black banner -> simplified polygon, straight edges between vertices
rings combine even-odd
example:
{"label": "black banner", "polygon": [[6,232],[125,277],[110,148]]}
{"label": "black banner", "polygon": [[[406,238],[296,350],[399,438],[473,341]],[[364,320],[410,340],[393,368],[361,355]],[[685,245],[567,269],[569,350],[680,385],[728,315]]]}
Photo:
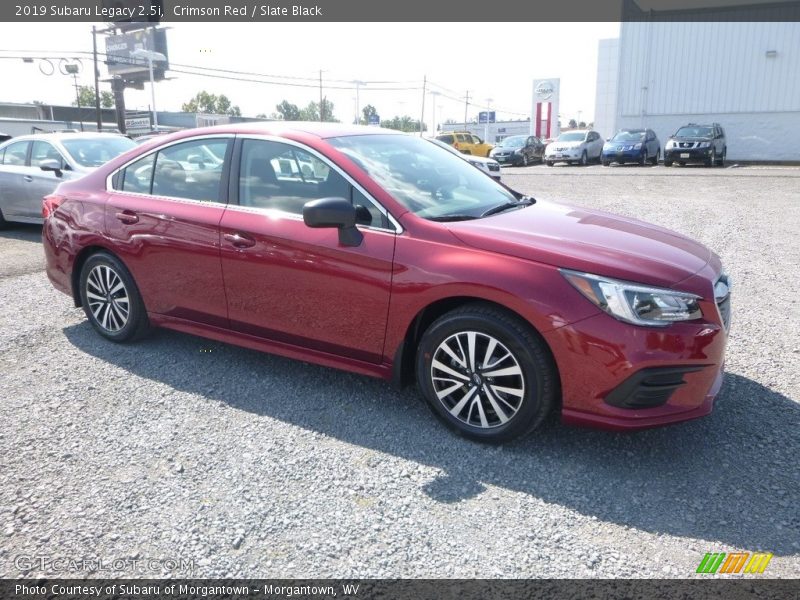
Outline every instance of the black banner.
{"label": "black banner", "polygon": [[800,598],[800,580],[738,579],[666,580],[367,580],[172,580],[168,579],[156,580],[0,580],[0,598],[18,600],[160,600],[164,599],[251,600],[297,599],[302,600],[390,600],[486,600],[542,598],[555,599],[668,599],[677,598],[697,600],[712,599],[738,600],[742,599],[787,600]]}
{"label": "black banner", "polygon": [[748,4],[738,0],[563,0],[527,0],[523,2],[488,3],[483,0],[438,1],[420,0],[387,1],[363,0],[79,0],[78,0],[8,0],[0,3],[0,20],[26,22],[58,21],[136,23],[175,22],[266,22],[283,21],[332,22],[550,22],[689,21],[800,21],[800,0],[751,0]]}

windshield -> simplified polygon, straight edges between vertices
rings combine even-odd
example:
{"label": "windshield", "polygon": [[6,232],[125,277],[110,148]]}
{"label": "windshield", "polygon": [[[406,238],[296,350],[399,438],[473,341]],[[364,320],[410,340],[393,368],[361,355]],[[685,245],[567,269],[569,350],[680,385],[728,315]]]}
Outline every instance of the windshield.
{"label": "windshield", "polygon": [[675,137],[712,137],[712,127],[694,127],[682,127],[676,132]]}
{"label": "windshield", "polygon": [[639,141],[643,141],[645,138],[645,132],[641,131],[619,131],[611,140],[617,142]]}
{"label": "windshield", "polygon": [[128,150],[137,146],[136,142],[126,137],[121,136],[104,138],[99,137],[93,138],[80,138],[62,140],[62,144],[67,151],[78,164],[84,167],[98,167]]}
{"label": "windshield", "polygon": [[586,136],[586,132],[570,132],[561,134],[557,139],[558,142],[569,142],[584,141]]}
{"label": "windshield", "polygon": [[332,138],[327,141],[350,158],[406,208],[418,216],[426,218],[439,218],[453,216],[479,217],[489,209],[501,204],[518,201],[512,193],[463,159],[437,146],[417,137],[401,135],[385,135],[378,134]]}
{"label": "windshield", "polygon": [[525,145],[526,140],[526,136],[511,136],[501,141],[498,145],[500,147],[521,147]]}

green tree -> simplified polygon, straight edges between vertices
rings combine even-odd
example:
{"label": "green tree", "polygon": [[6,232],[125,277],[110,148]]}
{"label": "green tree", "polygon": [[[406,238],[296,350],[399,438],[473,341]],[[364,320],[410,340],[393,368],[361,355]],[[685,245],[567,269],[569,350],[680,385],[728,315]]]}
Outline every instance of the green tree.
{"label": "green tree", "polygon": [[583,121],[581,121],[578,125],[578,127],[582,129],[586,128],[586,123]]}
{"label": "green tree", "polygon": [[205,91],[200,91],[190,101],[182,105],[182,110],[186,112],[216,114],[223,114],[233,116],[241,116],[241,111],[239,107],[231,104],[231,101],[223,94],[219,95],[211,94]]}
{"label": "green tree", "polygon": [[368,124],[370,121],[370,117],[377,117],[378,115],[376,108],[373,105],[369,104],[362,109],[363,119],[363,124]]}
{"label": "green tree", "polygon": [[[95,106],[95,90],[94,86],[88,86],[84,85],[79,87],[78,96],[80,100],[80,106],[85,107]],[[102,108],[110,108],[114,107],[114,97],[112,92],[100,90],[100,103]],[[72,106],[78,106],[77,100],[72,102]]]}
{"label": "green tree", "polygon": [[[393,129],[405,132],[420,132],[420,121],[416,120],[406,114],[404,117],[396,116],[392,119],[382,121],[381,126],[387,128]],[[423,131],[427,131],[427,126],[423,123]]]}
{"label": "green tree", "polygon": [[575,119],[570,119],[568,123],[568,128],[569,128],[573,129],[578,127],[577,123]]}
{"label": "green tree", "polygon": [[276,110],[279,115],[279,118],[286,121],[295,121],[300,120],[300,110],[297,105],[290,103],[287,100],[283,100],[280,104],[276,105]]}
{"label": "green tree", "polygon": [[326,98],[323,98],[322,105],[322,117],[320,120],[320,107],[319,103],[311,101],[306,108],[300,110],[298,120],[305,121],[317,121],[338,122],[338,120],[334,118],[333,114],[334,104]]}

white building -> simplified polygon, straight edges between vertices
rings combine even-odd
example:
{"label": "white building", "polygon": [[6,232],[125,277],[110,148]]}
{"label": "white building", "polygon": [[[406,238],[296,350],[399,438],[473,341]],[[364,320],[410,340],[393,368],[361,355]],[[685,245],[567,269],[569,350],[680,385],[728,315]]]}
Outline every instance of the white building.
{"label": "white building", "polygon": [[599,46],[595,128],[606,138],[621,128],[652,128],[663,143],[680,126],[689,123],[720,123],[726,131],[729,160],[800,161],[800,22],[637,22],[622,22],[619,40],[601,40]]}

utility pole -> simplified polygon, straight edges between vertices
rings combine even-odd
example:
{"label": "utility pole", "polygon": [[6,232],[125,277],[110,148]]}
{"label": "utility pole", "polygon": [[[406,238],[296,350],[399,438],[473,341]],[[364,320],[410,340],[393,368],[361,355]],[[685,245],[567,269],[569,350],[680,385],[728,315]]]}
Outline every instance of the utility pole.
{"label": "utility pole", "polygon": [[323,114],[323,98],[322,75],[323,71],[321,68],[319,71],[319,83],[320,99],[319,112],[320,122],[324,121]]}
{"label": "utility pole", "polygon": [[465,102],[465,106],[464,125],[464,129],[466,132],[467,128],[467,117],[469,102],[469,90],[466,91]]}
{"label": "utility pole", "polygon": [[424,136],[423,135],[424,124],[425,104],[426,87],[427,77],[428,76],[424,75],[423,83],[422,96],[422,104],[420,124],[420,137]]}
{"label": "utility pole", "polygon": [[78,114],[80,123],[80,128],[83,133],[84,129],[82,114],[82,109],[80,99],[79,86],[77,77],[79,70],[79,66],[76,64],[67,64],[64,68],[67,74],[72,76],[74,81],[74,85],[76,94],[76,102],[78,110]]}
{"label": "utility pole", "polygon": [[356,87],[356,96],[355,115],[355,119],[354,124],[358,125],[360,122],[360,99],[359,94],[361,85],[365,85],[365,82],[357,80],[351,81]]}
{"label": "utility pole", "polygon": [[486,117],[484,137],[484,142],[488,142],[488,136],[490,113],[490,105],[492,101],[492,98],[487,98],[486,100],[487,104]]}
{"label": "utility pole", "polygon": [[100,102],[99,77],[97,43],[97,35],[96,26],[92,26],[93,46],[93,58],[94,76],[95,98],[96,128],[98,132],[102,131],[102,116]]}
{"label": "utility pole", "polygon": [[435,91],[431,91],[431,95],[433,96],[432,105],[432,133],[435,137],[437,131],[436,122],[436,106],[437,98],[440,92]]}

